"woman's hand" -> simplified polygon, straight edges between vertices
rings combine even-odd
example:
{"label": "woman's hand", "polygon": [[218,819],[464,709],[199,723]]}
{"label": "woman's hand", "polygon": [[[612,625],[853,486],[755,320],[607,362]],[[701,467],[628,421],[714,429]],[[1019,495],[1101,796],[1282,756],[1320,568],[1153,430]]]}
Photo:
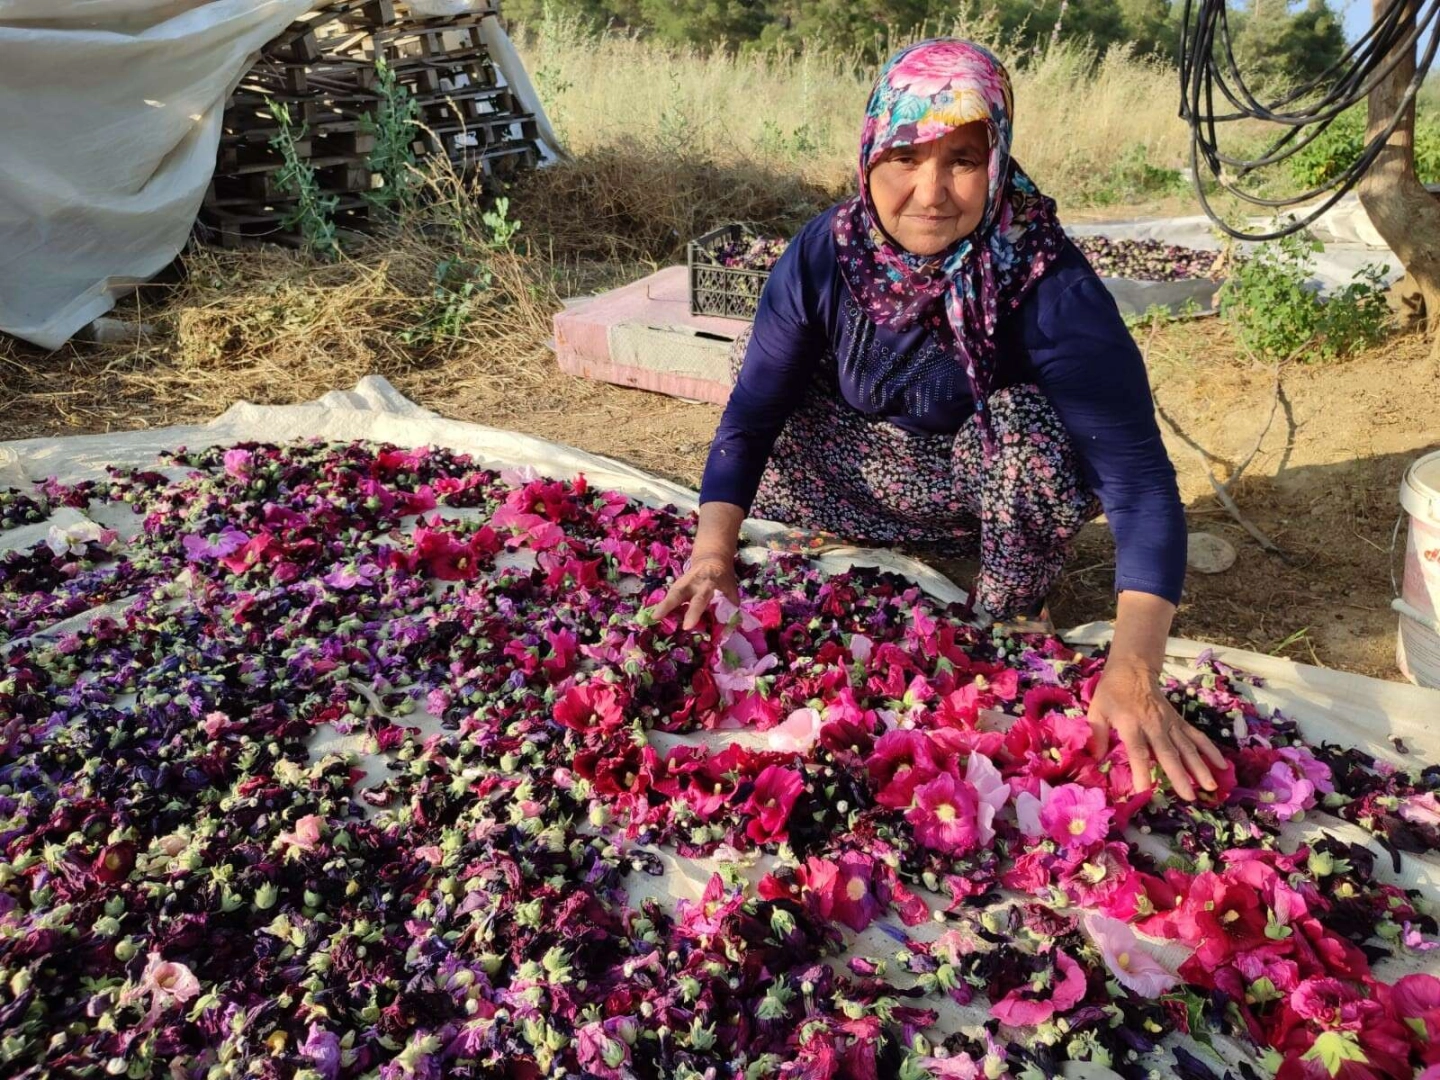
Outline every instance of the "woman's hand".
{"label": "woman's hand", "polygon": [[1158,595],[1126,590],[1119,595],[1114,634],[1104,672],[1092,698],[1088,718],[1092,729],[1091,752],[1098,758],[1108,752],[1111,729],[1118,733],[1126,749],[1136,794],[1151,788],[1151,761],[1158,761],[1178,795],[1188,801],[1196,797],[1196,785],[1210,792],[1216,788],[1212,767],[1224,770],[1227,761],[1207,736],[1183,721],[1159,689],[1159,678],[1175,606]]}
{"label": "woman's hand", "polygon": [[700,504],[695,542],[686,570],[675,582],[654,612],[654,618],[661,619],[688,603],[682,625],[685,630],[692,630],[697,626],[717,591],[738,608],[740,602],[737,579],[734,568],[739,536],[747,511],[739,505],[713,501]]}
{"label": "woman's hand", "polygon": [[686,572],[673,584],[665,597],[655,610],[655,618],[662,619],[688,602],[688,606],[682,624],[684,630],[695,629],[717,591],[738,607],[740,602],[737,579],[734,570],[733,560],[718,556],[693,558]]}
{"label": "woman's hand", "polygon": [[1209,738],[1181,718],[1160,690],[1157,672],[1136,659],[1110,659],[1093,696],[1088,717],[1092,730],[1092,751],[1099,756],[1107,752],[1109,732],[1114,728],[1127,751],[1135,792],[1148,790],[1151,783],[1151,761],[1158,761],[1179,797],[1188,801],[1196,798],[1196,785],[1209,792],[1217,789],[1211,765],[1222,770],[1226,759]]}

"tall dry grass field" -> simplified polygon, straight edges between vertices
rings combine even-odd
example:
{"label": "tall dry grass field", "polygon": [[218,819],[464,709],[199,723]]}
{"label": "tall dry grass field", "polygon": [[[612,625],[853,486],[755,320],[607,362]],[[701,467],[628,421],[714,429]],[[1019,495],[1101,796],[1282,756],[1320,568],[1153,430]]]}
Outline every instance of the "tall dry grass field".
{"label": "tall dry grass field", "polygon": [[[790,174],[838,192],[853,183],[858,134],[875,67],[848,56],[822,52],[793,56],[753,51],[708,54],[665,47],[625,34],[588,32],[578,21],[554,16],[519,35],[522,55],[561,138],[578,157],[628,144],[677,159],[729,162],[743,156],[767,171]],[[1125,180],[1116,170],[1140,161],[1161,170],[1181,167],[1188,151],[1188,132],[1177,114],[1177,75],[1166,63],[1113,51],[1101,61],[1083,47],[1063,46],[1032,55],[1012,55],[984,22],[950,28],[950,32],[986,42],[1011,66],[1016,96],[1015,155],[1033,177],[1065,206],[1103,201],[1109,188]]]}

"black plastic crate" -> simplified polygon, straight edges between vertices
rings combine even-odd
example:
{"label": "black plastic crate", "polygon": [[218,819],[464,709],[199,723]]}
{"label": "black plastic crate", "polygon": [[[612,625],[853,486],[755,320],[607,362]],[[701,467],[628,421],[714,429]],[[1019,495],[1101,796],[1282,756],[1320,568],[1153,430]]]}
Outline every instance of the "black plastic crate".
{"label": "black plastic crate", "polygon": [[760,294],[771,271],[713,265],[709,260],[710,256],[728,243],[758,239],[761,235],[749,226],[737,223],[715,229],[690,242],[687,248],[687,259],[691,314],[712,316],[748,321],[754,320]]}

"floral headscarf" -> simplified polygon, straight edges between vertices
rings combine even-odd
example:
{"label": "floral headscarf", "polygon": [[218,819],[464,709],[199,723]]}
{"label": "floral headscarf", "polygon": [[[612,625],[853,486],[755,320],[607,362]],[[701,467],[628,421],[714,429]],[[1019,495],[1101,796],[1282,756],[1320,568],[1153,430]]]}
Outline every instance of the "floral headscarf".
{"label": "floral headscarf", "polygon": [[[956,39],[932,39],[901,49],[883,67],[869,98],[859,157],[859,194],[840,207],[833,224],[842,274],[853,296],[874,322],[899,330],[922,324],[941,330],[947,322],[973,392],[987,450],[992,442],[985,402],[994,385],[996,358],[994,335],[998,317],[1014,309],[1058,254],[1064,237],[1051,199],[1041,194],[1010,155],[1013,96],[1009,75],[997,58],[978,44]],[[930,142],[965,124],[984,120],[989,134],[988,185],[985,213],[974,232],[937,256],[918,256],[903,249],[884,233],[869,190],[869,171],[881,154],[896,147]]]}

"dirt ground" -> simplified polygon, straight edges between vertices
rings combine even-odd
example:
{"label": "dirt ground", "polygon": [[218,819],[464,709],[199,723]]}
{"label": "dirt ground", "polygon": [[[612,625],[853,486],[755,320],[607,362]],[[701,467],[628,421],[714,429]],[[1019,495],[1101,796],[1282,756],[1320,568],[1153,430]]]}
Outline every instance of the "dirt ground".
{"label": "dirt ground", "polygon": [[[1440,374],[1421,340],[1399,338],[1366,355],[1331,364],[1295,364],[1283,373],[1282,391],[1263,445],[1233,491],[1241,512],[1282,550],[1282,556],[1264,552],[1217,502],[1205,473],[1208,467],[1222,482],[1250,450],[1276,402],[1273,371],[1240,356],[1216,319],[1172,323],[1152,335],[1140,330],[1158,406],[1184,436],[1161,424],[1181,481],[1192,531],[1215,533],[1232,543],[1239,555],[1232,569],[1212,576],[1191,572],[1174,633],[1386,678],[1399,678],[1394,659],[1395,617],[1391,612],[1391,537],[1398,515],[1397,486],[1409,462],[1440,445]],[[437,394],[434,373],[414,383],[401,372],[391,378],[403,392],[446,415],[535,434],[623,460],[691,485],[697,482],[719,409],[565,377],[542,349],[536,392],[472,402],[465,392]],[[138,394],[117,377],[117,353],[76,344],[48,357],[12,343],[0,353],[0,439],[96,432],[202,419],[221,413],[231,401]],[[1114,547],[1102,522],[1088,527],[1051,605],[1059,626],[1111,617]],[[323,356],[292,392],[280,381],[263,394],[267,402],[304,399],[300,385],[323,374]],[[963,568],[947,567],[964,585]]]}

